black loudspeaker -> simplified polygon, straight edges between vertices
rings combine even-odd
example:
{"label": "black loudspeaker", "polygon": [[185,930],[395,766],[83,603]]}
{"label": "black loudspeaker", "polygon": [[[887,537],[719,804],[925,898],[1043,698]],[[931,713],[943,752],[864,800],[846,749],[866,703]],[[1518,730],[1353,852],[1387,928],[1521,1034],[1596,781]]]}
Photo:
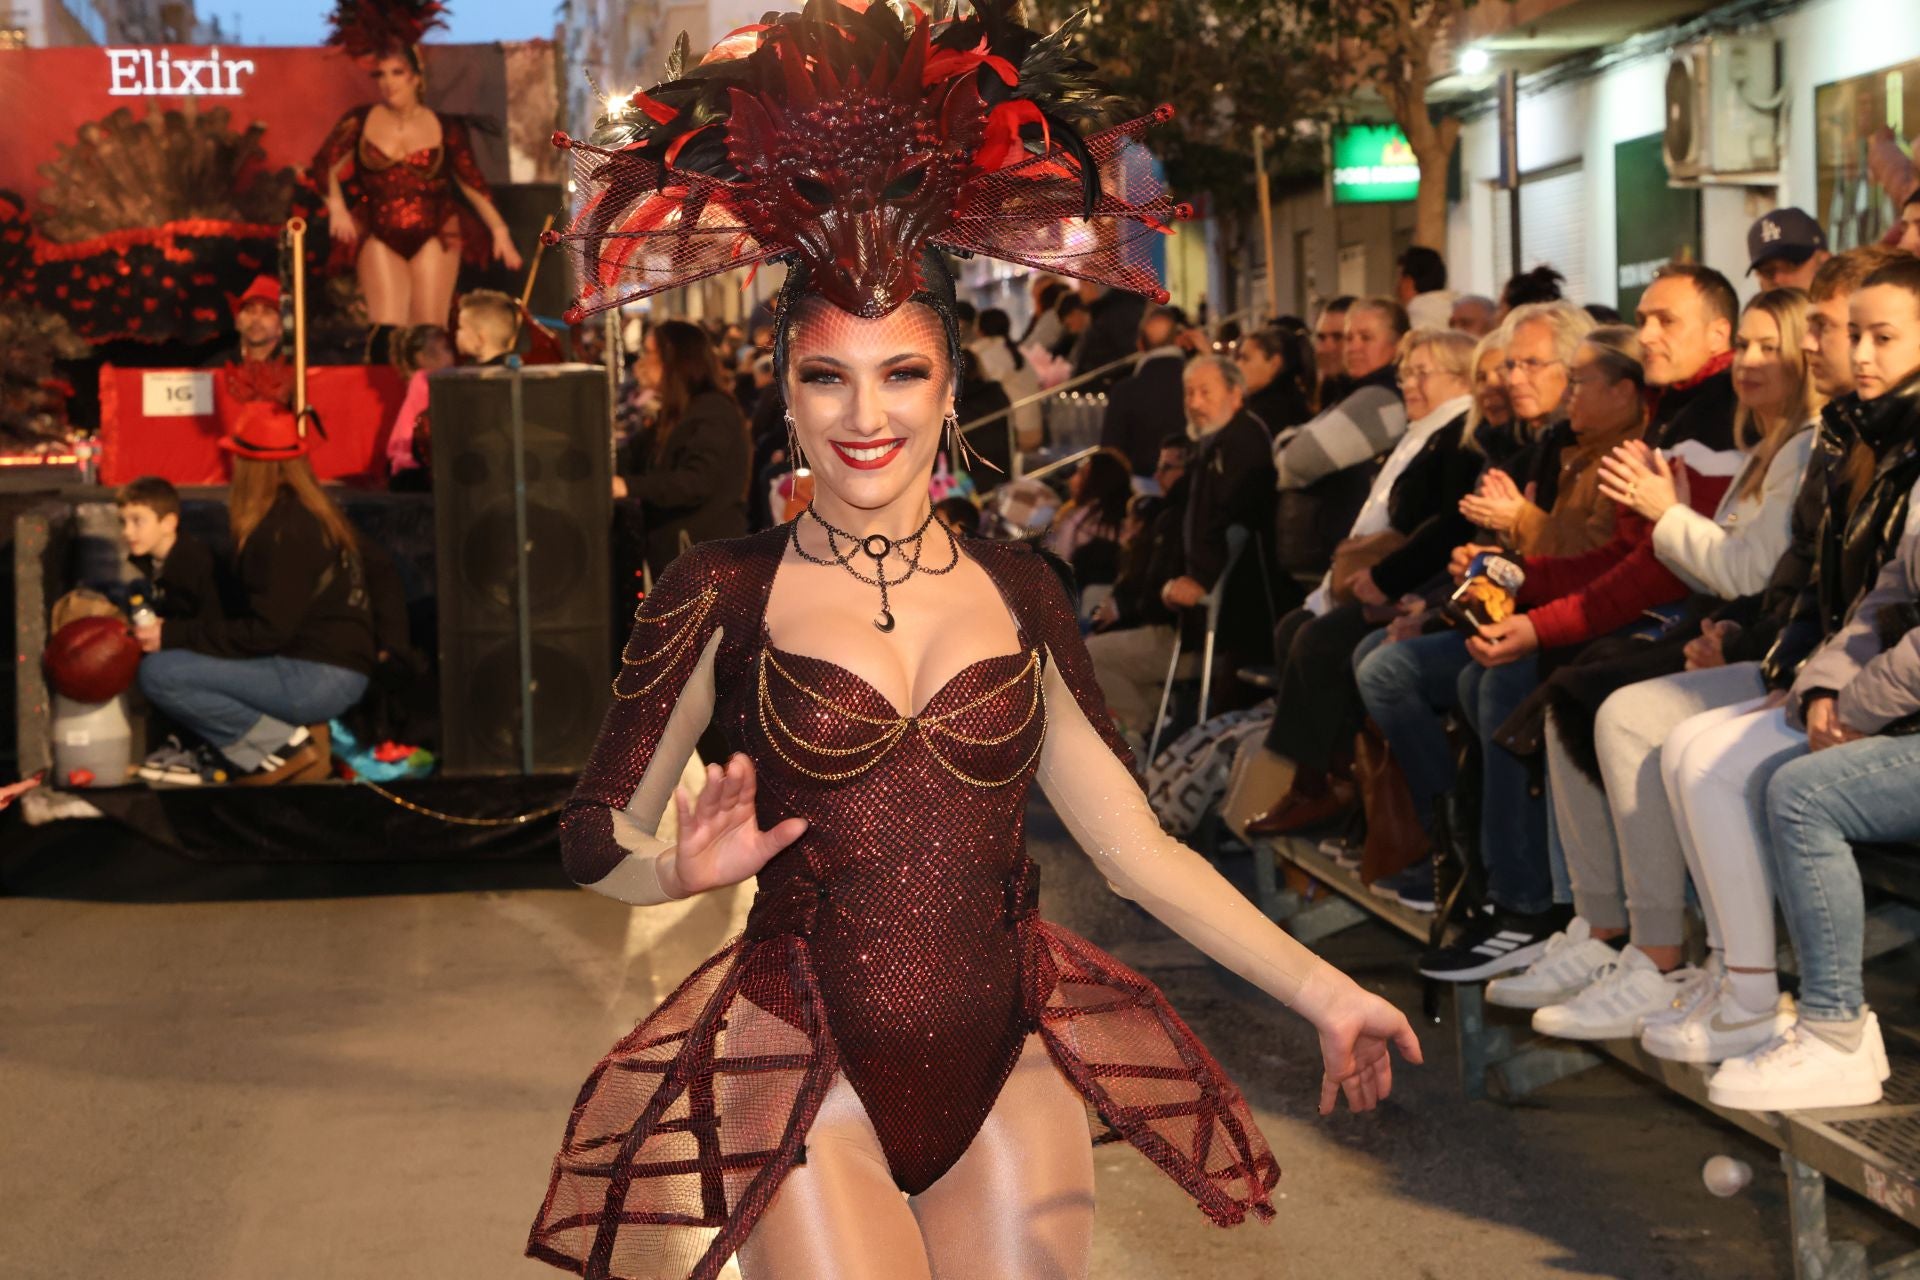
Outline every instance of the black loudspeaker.
{"label": "black loudspeaker", "polygon": [[[559,365],[513,371],[498,367],[447,370],[429,378],[436,536],[443,773],[456,777],[521,773],[523,766],[523,708],[530,706],[533,771],[573,773],[585,765],[609,697],[612,674],[607,642],[610,602],[611,463],[605,373],[595,366]],[[515,487],[525,483],[526,577],[521,580]],[[513,406],[515,381],[519,384],[522,447],[516,451]],[[531,682],[522,682],[523,598]]]}
{"label": "black loudspeaker", "polygon": [[[520,272],[511,272],[491,258],[485,267],[462,278],[463,288],[485,287],[500,290],[518,299],[524,287],[526,271],[534,259],[545,218],[552,213],[556,226],[564,231],[569,217],[564,189],[560,184],[541,183],[535,184],[501,184],[492,190],[493,203],[507,224],[524,264]],[[530,310],[538,317],[557,318],[572,305],[570,268],[563,253],[549,249],[542,262],[529,303]]]}

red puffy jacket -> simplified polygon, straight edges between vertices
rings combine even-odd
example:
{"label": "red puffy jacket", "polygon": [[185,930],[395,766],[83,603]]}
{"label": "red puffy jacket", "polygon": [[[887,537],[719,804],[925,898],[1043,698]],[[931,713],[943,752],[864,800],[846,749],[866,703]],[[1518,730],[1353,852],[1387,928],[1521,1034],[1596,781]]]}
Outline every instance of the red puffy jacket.
{"label": "red puffy jacket", "polygon": [[[1652,523],[1631,509],[1617,508],[1614,537],[1599,549],[1573,555],[1523,558],[1526,578],[1517,601],[1533,624],[1540,648],[1549,649],[1583,644],[1634,623],[1647,610],[1685,599],[1691,589],[1655,557],[1652,541]],[[1712,518],[1730,484],[1731,476],[1704,476],[1688,467],[1689,506]]]}

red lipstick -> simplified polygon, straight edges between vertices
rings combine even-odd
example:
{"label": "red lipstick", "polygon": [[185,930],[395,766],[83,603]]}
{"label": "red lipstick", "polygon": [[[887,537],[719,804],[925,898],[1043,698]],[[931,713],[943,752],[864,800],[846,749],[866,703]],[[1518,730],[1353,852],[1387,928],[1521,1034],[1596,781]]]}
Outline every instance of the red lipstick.
{"label": "red lipstick", "polygon": [[900,453],[906,442],[905,438],[858,442],[828,441],[845,465],[856,469],[869,470],[885,467]]}

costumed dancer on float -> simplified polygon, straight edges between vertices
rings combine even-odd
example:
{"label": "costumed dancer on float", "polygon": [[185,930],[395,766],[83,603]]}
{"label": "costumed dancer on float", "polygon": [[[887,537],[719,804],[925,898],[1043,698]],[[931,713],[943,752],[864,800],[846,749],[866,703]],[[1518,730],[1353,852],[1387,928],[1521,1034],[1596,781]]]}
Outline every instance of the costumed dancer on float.
{"label": "costumed dancer on float", "polygon": [[434,0],[338,0],[329,41],[368,65],[380,101],[351,109],[337,123],[315,157],[310,172],[325,200],[334,251],[329,267],[354,266],[372,329],[369,358],[384,359],[384,338],[395,326],[448,323],[461,261],[482,267],[492,257],[516,272],[523,263],[472,150],[470,119],[437,112],[425,104],[425,68],[419,41],[427,30],[444,25],[445,6]]}
{"label": "costumed dancer on float", "polygon": [[[562,854],[574,879],[623,902],[652,905],[759,878],[746,928],[609,1052],[578,1094],[528,1252],[586,1277],[713,1278],[736,1251],[747,1279],[1085,1276],[1090,1251],[1094,1184],[1090,1141],[1127,1140],[1179,1183],[1217,1225],[1270,1217],[1278,1166],[1242,1095],[1153,984],[1037,912],[1037,870],[1024,851],[1024,810],[1035,781],[1112,887],[1315,1024],[1326,1064],[1319,1105],[1370,1109],[1391,1090],[1390,1044],[1417,1063],[1420,1047],[1405,1017],[1289,937],[1155,820],[1102,704],[1057,563],[1027,545],[955,537],[931,521],[928,482],[953,430],[959,343],[947,252],[975,252],[1153,294],[1146,244],[1178,210],[1154,181],[1141,137],[1153,117],[1102,127],[1112,103],[1070,51],[1070,29],[1044,38],[1015,24],[1009,0],[983,0],[969,18],[815,0],[807,10],[734,33],[695,67],[684,54],[591,144],[570,142],[580,205],[564,240],[577,252],[585,312],[741,265],[785,259],[775,344],[794,456],[813,468],[815,499],[794,522],[743,539],[697,544],[671,564],[637,612],[600,740],[562,820]],[[709,723],[734,751],[693,802],[674,784]],[[654,834],[671,802],[678,823],[672,844]]]}

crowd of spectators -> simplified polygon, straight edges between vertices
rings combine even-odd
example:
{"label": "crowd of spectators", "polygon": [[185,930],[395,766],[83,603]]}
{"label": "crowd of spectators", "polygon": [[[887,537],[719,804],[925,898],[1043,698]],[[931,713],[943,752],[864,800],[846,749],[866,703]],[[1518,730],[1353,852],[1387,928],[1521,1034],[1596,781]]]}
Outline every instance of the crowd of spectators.
{"label": "crowd of spectators", "polygon": [[[1627,316],[1561,296],[1563,277],[1544,266],[1509,280],[1498,303],[1448,292],[1444,262],[1424,248],[1403,255],[1394,297],[1332,298],[1309,324],[1289,317],[1198,356],[1160,308],[1139,323],[1135,370],[1115,384],[1102,443],[1130,459],[1137,491],[1121,528],[1116,579],[1089,620],[1095,669],[1116,721],[1138,747],[1154,737],[1176,641],[1191,664],[1208,605],[1218,605],[1217,711],[1270,702],[1266,729],[1238,752],[1219,814],[1244,839],[1326,835],[1380,896],[1431,913],[1459,886],[1464,926],[1419,962],[1429,980],[1488,983],[1489,1001],[1530,1010],[1536,1031],[1577,1040],[1637,1036],[1654,1056],[1716,1066],[1711,1097],[1727,1107],[1778,1110],[1875,1102],[1888,1072],[1883,1039],[1861,988],[1864,903],[1851,845],[1920,840],[1920,808],[1902,801],[1920,775],[1920,532],[1906,523],[1920,464],[1920,241],[1831,253],[1815,220],[1790,208],[1760,218],[1748,242],[1759,293],[1742,307],[1732,282],[1696,262],[1667,263]],[[1775,906],[1782,912],[1803,973],[1797,1002],[1776,975]],[[1411,830],[1370,830],[1391,789],[1411,800]],[[1228,529],[1252,539],[1227,575]],[[1689,916],[1698,910],[1706,947],[1689,953]],[[1168,408],[1179,376],[1184,417]]]}

